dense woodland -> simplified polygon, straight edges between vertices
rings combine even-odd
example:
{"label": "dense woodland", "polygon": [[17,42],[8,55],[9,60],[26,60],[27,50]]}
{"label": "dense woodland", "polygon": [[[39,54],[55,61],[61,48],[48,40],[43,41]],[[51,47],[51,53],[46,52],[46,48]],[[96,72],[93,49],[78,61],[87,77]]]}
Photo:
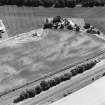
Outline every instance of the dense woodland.
{"label": "dense woodland", "polygon": [[85,64],[80,65],[73,69],[72,69],[69,71],[59,76],[53,77],[52,79],[44,80],[41,81],[40,84],[30,89],[27,89],[20,94],[17,98],[13,100],[13,103],[17,103],[26,99],[34,97],[37,95],[39,95],[41,92],[46,91],[52,87],[53,87],[63,82],[71,79],[72,77],[82,73],[88,70],[89,70],[97,64],[99,62],[96,60],[92,61],[91,61]]}
{"label": "dense woodland", "polygon": [[72,8],[78,6],[87,7],[100,6],[104,6],[105,4],[105,0],[0,0],[0,5],[11,5],[24,6],[39,7],[37,6],[50,7],[60,8],[67,7],[71,7]]}

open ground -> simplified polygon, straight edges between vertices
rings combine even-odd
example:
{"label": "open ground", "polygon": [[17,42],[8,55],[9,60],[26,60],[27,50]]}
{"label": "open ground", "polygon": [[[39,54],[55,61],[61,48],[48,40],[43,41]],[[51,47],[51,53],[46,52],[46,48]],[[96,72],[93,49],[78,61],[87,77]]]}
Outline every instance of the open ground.
{"label": "open ground", "polygon": [[[50,73],[57,71],[69,65],[79,61],[87,58],[87,59],[92,56],[97,56],[100,52],[100,51],[105,49],[105,41],[89,34],[80,32],[79,33],[72,31],[61,31],[49,30],[49,31],[48,35],[41,40],[40,40],[36,42],[35,41],[24,43],[14,46],[0,46],[0,92],[6,91],[15,87],[19,86],[37,79],[49,74]],[[98,7],[90,8],[79,8],[71,9],[65,8],[61,10],[62,9],[55,9],[51,8],[49,9],[47,8],[45,9],[41,7],[39,8],[35,8],[21,7],[19,8],[15,6],[9,7],[11,6],[3,6],[5,7],[0,7],[0,18],[3,19],[9,33],[9,36],[13,36],[17,34],[18,34],[42,27],[43,22],[45,17],[49,17],[53,16],[58,15],[65,17],[76,17],[80,18],[81,17],[85,19],[85,21],[92,23],[92,25],[97,27],[102,30],[101,31],[105,32],[104,23],[104,12],[105,8],[104,7],[96,8]],[[8,96],[3,98],[4,100],[0,99],[1,104],[0,105],[8,105],[9,100],[3,101],[14,96],[10,96],[6,95]],[[101,16],[103,17],[99,19],[100,15]]]}

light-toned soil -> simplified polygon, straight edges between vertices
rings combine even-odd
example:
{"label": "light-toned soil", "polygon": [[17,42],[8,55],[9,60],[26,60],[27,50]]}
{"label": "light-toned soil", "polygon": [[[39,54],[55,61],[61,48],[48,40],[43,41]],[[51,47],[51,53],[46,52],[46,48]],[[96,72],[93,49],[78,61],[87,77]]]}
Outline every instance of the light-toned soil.
{"label": "light-toned soil", "polygon": [[[60,100],[54,103],[50,104],[51,105],[79,105],[77,104],[81,105],[85,105],[83,104],[88,105],[105,105],[105,91],[104,93],[105,89],[105,77],[103,77],[98,80],[87,86],[72,94],[64,98],[63,98]],[[96,96],[98,97],[95,97]]]}

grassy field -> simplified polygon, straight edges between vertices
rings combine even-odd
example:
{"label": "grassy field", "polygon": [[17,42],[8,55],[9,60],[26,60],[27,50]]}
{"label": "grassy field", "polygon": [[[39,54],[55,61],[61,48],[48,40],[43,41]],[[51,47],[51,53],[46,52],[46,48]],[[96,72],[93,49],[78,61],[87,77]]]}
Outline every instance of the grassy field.
{"label": "grassy field", "polygon": [[15,86],[21,85],[24,83],[35,80],[38,78],[43,76],[49,73],[57,71],[65,66],[70,65],[68,64],[74,63],[81,60],[82,59],[91,56],[92,54],[94,55],[105,47],[105,43],[97,38],[95,40],[93,37],[86,35],[83,34],[85,33],[80,33],[64,31],[53,31],[49,30],[49,32],[48,36],[43,39],[36,42],[30,42],[20,45],[22,46],[6,47],[1,47],[0,50],[0,93],[1,91],[10,89]]}
{"label": "grassy field", "polygon": [[[17,90],[18,91],[14,91],[9,94],[6,95],[0,98],[1,105],[9,105],[7,104],[14,105],[37,105],[35,104],[42,105],[49,105],[46,103],[50,103],[49,104],[60,99],[64,97],[64,94],[70,94],[78,90],[79,89],[83,88],[84,86],[88,85],[94,81],[102,77],[105,72],[105,64],[104,66],[105,60],[100,59],[103,61],[100,62],[95,66],[91,69],[81,74],[79,74],[76,76],[67,81],[60,83],[60,84],[53,87],[48,90],[41,93],[41,94],[34,96],[36,97],[30,98],[28,99],[16,104],[13,104],[13,100],[16,99],[17,95],[18,97],[20,93],[25,90],[25,87]],[[34,86],[35,88],[35,84],[33,84]],[[70,69],[67,70],[70,71]],[[31,86],[28,87],[31,88]],[[56,73],[55,75],[57,75]]]}
{"label": "grassy field", "polygon": [[105,23],[104,22],[105,13],[104,10],[105,12],[105,7],[101,7],[87,8],[72,8],[74,9],[70,8],[48,8],[38,7],[40,8],[24,7],[8,6],[1,6],[0,9],[0,18],[4,20],[3,21],[5,24],[7,28],[9,35],[10,36],[18,34],[32,30],[38,28],[42,26],[44,17],[49,17],[59,15],[65,17],[75,17],[82,18],[80,17],[84,18],[91,23],[92,21],[92,24],[100,28],[101,29],[100,27],[102,27],[103,30],[105,30],[105,28],[103,27]]}
{"label": "grassy field", "polygon": [[96,18],[92,19],[89,18],[85,19],[85,21],[91,24],[96,27],[104,33],[105,33],[105,18]]}
{"label": "grassy field", "polygon": [[[30,42],[23,44],[19,46],[9,47],[0,47],[0,92],[10,89],[13,87],[18,86],[23,84],[34,80],[47,74],[58,70],[68,65],[77,61],[79,61],[84,58],[88,58],[90,56],[98,54],[96,53],[98,52],[104,48],[105,48],[105,42],[102,40],[97,38],[97,37],[84,33],[80,33],[68,31],[53,31],[49,30],[49,32],[48,36],[43,39],[43,40],[35,42]],[[60,9],[48,8],[41,8],[43,7],[38,8],[9,6],[1,6],[0,9],[0,18],[3,19],[4,24],[5,24],[9,34],[9,36],[14,36],[14,35],[29,31],[41,27],[44,21],[44,18],[59,15],[65,17],[70,17],[81,18],[81,17],[85,19],[85,21],[90,23],[97,28],[98,28],[102,31],[105,32],[105,27],[104,29],[105,24],[104,19],[105,15],[104,11],[105,7],[83,8],[73,8],[75,9],[67,8]]]}

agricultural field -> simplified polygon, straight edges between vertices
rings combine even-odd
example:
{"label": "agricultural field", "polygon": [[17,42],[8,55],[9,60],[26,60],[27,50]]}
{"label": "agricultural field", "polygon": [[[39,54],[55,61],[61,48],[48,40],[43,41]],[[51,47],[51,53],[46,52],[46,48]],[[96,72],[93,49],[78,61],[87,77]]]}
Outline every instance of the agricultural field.
{"label": "agricultural field", "polygon": [[[31,30],[42,27],[43,21],[44,23],[44,18],[54,16],[61,15],[59,16],[67,17],[84,18],[88,21],[91,22],[92,22],[93,26],[102,27],[103,31],[105,30],[103,26],[104,26],[104,20],[105,14],[104,16],[105,7],[101,7],[85,8],[72,8],[74,9],[70,8],[48,8],[38,7],[40,8],[34,7],[25,7],[9,6],[0,6],[0,19],[3,19],[3,21],[8,31],[9,35],[9,36],[13,36],[14,35],[19,34],[30,31]],[[95,21],[94,19],[95,17]]]}
{"label": "agricultural field", "polygon": [[25,43],[14,46],[1,46],[0,51],[0,66],[1,64],[0,73],[0,92],[4,91],[23,84],[37,79],[44,76],[44,75],[57,71],[70,64],[72,64],[83,59],[87,59],[92,56],[94,55],[95,56],[101,51],[99,50],[104,50],[105,45],[103,40],[96,38],[95,40],[90,36],[85,33],[80,33],[69,31],[57,31],[49,30],[48,35],[43,39],[35,42],[35,41]]}
{"label": "agricultural field", "polygon": [[[76,64],[77,62],[81,62],[90,58],[98,56],[101,52],[101,51],[105,51],[105,41],[104,39],[100,39],[97,37],[90,34],[84,32],[80,32],[64,30],[50,30],[49,28],[48,32],[45,37],[38,41],[30,41],[30,42],[14,44],[9,41],[8,41],[2,44],[4,44],[3,46],[0,42],[0,94],[4,92],[20,86],[31,82],[50,74],[51,73],[57,72],[67,66]],[[99,31],[105,32],[104,24],[105,21],[104,16],[105,18],[104,12],[105,8],[104,7],[84,8],[72,8],[74,9],[68,8],[55,8],[57,9],[51,8],[45,8],[41,7],[37,8],[29,7],[4,6],[0,6],[0,19],[3,19],[3,21],[10,37],[33,30],[37,29],[42,27],[45,19],[46,18],[59,15],[63,17],[82,18],[87,22],[91,24],[97,28],[101,30]],[[8,101],[8,95],[1,98],[0,97],[0,102],[4,105],[8,105],[9,99]],[[13,97],[13,95],[9,97],[9,98]],[[8,46],[4,45],[8,44]]]}

